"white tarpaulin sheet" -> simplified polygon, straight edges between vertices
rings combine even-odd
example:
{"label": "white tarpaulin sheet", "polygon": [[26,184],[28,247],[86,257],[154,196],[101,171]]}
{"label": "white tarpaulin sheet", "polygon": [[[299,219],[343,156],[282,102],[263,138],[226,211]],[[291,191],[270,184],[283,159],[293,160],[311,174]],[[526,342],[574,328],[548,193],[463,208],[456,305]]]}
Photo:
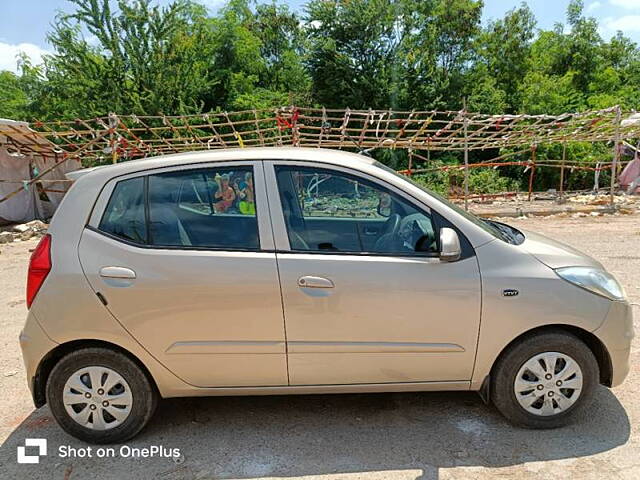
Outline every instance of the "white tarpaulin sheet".
{"label": "white tarpaulin sheet", "polygon": [[[42,177],[42,185],[46,192],[46,196],[49,201],[42,201],[40,196],[36,195],[36,208],[41,219],[45,219],[51,217],[61,201],[65,192],[70,186],[70,182],[67,182],[66,173],[72,171],[82,168],[80,161],[77,159],[68,159]],[[33,164],[37,170],[37,172],[41,172],[53,165],[54,160],[49,158],[45,159],[42,157],[34,157]]]}
{"label": "white tarpaulin sheet", "polygon": [[[37,182],[27,186],[19,193],[0,204],[0,223],[23,223],[37,218],[45,220],[52,216],[63,197],[70,184],[64,175],[68,172],[81,168],[80,162],[76,159],[68,159],[42,177],[43,183]],[[0,179],[4,180],[0,185],[0,199],[14,191],[31,178],[30,168],[34,168],[34,176],[53,165],[54,160],[41,157],[19,156],[10,155],[6,149],[0,147]],[[46,189],[45,195],[40,193],[40,189]]]}
{"label": "white tarpaulin sheet", "polygon": [[[6,182],[0,182],[0,199],[20,187],[22,182],[30,178],[29,165],[29,161],[28,157],[22,156],[11,156],[4,148],[0,148],[0,178]],[[5,223],[18,223],[32,220],[36,218],[35,203],[35,199],[31,188],[27,188],[0,204],[0,222]]]}
{"label": "white tarpaulin sheet", "polygon": [[[54,145],[48,140],[30,129],[28,123],[0,118],[0,125],[5,127],[5,134],[0,134],[0,200],[24,185],[24,189],[10,198],[0,203],[0,223],[14,223],[30,221],[36,218],[45,219],[50,217],[64,194],[55,192],[39,193],[43,188],[62,191],[66,190],[70,184],[61,182],[50,183],[46,182],[30,185],[25,184],[36,174],[51,166],[53,161],[52,157],[55,153]],[[63,180],[65,172],[79,168],[79,163],[74,160],[69,160],[51,172],[43,176],[43,180]],[[37,153],[30,155],[19,155],[17,145],[28,143],[38,151],[46,152],[50,160],[46,161]],[[11,138],[7,138],[7,132],[12,132]]]}

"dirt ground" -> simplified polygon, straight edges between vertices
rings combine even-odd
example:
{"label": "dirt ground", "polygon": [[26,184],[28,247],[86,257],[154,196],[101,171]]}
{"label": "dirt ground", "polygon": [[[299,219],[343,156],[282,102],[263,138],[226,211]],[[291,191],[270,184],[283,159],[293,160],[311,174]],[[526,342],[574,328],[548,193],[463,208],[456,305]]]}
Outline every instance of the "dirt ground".
{"label": "dirt ground", "polygon": [[[331,479],[487,479],[491,478],[540,479],[572,478],[595,479],[640,479],[640,348],[640,338],[634,339],[632,372],[625,383],[616,389],[598,388],[594,408],[573,426],[551,431],[530,431],[512,427],[491,407],[486,407],[475,393],[432,393],[181,399],[164,400],[145,431],[127,445],[134,447],[160,446],[181,449],[181,463],[165,458],[77,458],[60,458],[57,454],[60,445],[86,446],[65,434],[55,423],[47,406],[34,411],[28,391],[17,338],[26,314],[24,294],[28,250],[35,247],[35,240],[0,246],[0,478],[74,479],[87,478],[185,479],[297,477]],[[632,302],[640,303],[640,215],[605,216],[581,218],[539,218],[508,220],[512,224],[567,242],[600,260],[624,285]],[[15,448],[27,438],[47,438],[49,454],[37,465],[17,465]],[[635,308],[636,330],[640,319],[639,308]]]}

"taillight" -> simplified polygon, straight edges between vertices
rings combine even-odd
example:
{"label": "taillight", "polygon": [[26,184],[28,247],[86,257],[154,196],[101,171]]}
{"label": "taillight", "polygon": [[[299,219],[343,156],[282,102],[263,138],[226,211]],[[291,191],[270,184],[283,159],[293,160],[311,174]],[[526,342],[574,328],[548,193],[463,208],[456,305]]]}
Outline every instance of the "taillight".
{"label": "taillight", "polygon": [[51,242],[51,235],[47,234],[41,239],[31,256],[29,265],[27,282],[26,299],[27,308],[29,308],[51,269],[51,258],[50,254]]}

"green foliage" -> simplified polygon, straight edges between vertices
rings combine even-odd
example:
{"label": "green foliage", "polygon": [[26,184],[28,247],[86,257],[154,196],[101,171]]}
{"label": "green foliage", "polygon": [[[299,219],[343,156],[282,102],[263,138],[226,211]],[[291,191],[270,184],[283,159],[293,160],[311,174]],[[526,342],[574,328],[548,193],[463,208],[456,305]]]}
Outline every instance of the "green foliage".
{"label": "green foliage", "polygon": [[366,108],[372,105],[373,100],[382,100],[382,105],[394,105],[404,96],[399,54],[403,38],[407,33],[407,26],[400,15],[407,2],[393,2],[389,0],[358,0],[339,2],[327,2],[319,0],[312,0],[306,6],[306,20],[309,43],[308,67],[313,81],[313,97],[319,103],[329,107],[348,106],[355,108]]}
{"label": "green foliage", "polygon": [[[445,170],[438,169],[448,164],[440,160],[433,162],[433,170],[426,173],[413,176],[412,179],[432,190],[444,196],[452,194],[460,194],[464,192],[464,170],[457,168]],[[469,193],[474,194],[484,193],[487,194],[521,190],[518,181],[504,176],[497,170],[486,168],[475,168],[469,170]]]}
{"label": "green foliage", "polygon": [[[546,165],[555,165],[560,166],[563,156],[563,148],[566,148],[565,159],[568,163],[584,167],[593,167],[599,162],[603,163],[610,162],[613,154],[613,146],[600,143],[576,142],[567,142],[564,146],[560,143],[539,145],[536,150],[536,163]],[[594,188],[594,171],[585,169],[577,169],[565,168],[564,177],[564,190],[584,190]],[[560,168],[537,168],[535,172],[533,188],[537,191],[560,188]],[[523,167],[507,167],[502,169],[502,174],[514,179],[521,185],[523,190],[528,188],[530,170],[524,171]],[[517,161],[528,161],[532,159],[531,151],[523,154],[509,156],[510,160]],[[609,184],[610,178],[609,171],[603,170],[600,174],[599,186],[603,187]],[[510,150],[504,150],[500,153],[509,154]]]}
{"label": "green foliage", "polygon": [[469,189],[471,193],[485,193],[489,194],[510,191],[516,191],[520,190],[520,184],[515,180],[501,175],[501,174],[498,170],[487,168],[477,168],[470,171],[469,180]]}
{"label": "green foliage", "polygon": [[[57,53],[46,58],[43,78],[46,88],[36,103],[35,115],[46,118],[63,118],[102,115],[111,111],[127,111],[139,114],[153,112],[194,112],[202,108],[202,94],[216,84],[207,58],[212,35],[207,26],[208,21],[204,8],[185,2],[176,2],[164,8],[153,6],[147,1],[71,0],[77,9],[73,13],[59,15],[48,38]],[[89,32],[90,37],[84,38],[82,28]]]}
{"label": "green foliage", "polygon": [[[490,22],[487,28],[479,37],[476,42],[480,58],[478,65],[485,66],[482,77],[494,81],[495,86],[499,86],[504,93],[503,105],[501,111],[516,112],[521,104],[521,91],[519,86],[526,71],[536,24],[533,14],[527,5],[523,3],[521,7],[509,11],[503,19]],[[502,106],[498,103],[496,107]]]}
{"label": "green foliage", "polygon": [[522,105],[522,111],[532,114],[559,114],[565,112],[575,112],[583,109],[584,97],[572,87],[574,74],[569,72],[561,76],[557,75],[547,75],[543,73],[532,71],[526,75],[521,85]]}
{"label": "green foliage", "polygon": [[500,87],[495,79],[491,76],[483,74],[483,69],[478,68],[475,73],[477,74],[472,77],[472,87],[467,98],[467,110],[474,112],[480,112],[490,114],[496,114],[503,113],[508,110],[508,106],[507,93]]}
{"label": "green foliage", "polygon": [[11,72],[7,71],[0,71],[0,117],[7,118],[20,118],[25,115],[27,106],[27,96],[22,87],[20,78]]}
{"label": "green foliage", "polygon": [[567,11],[567,27],[558,24],[553,30],[536,32],[536,20],[526,3],[481,27],[482,1],[476,0],[308,0],[301,17],[278,0],[264,4],[257,0],[230,0],[214,16],[193,0],[177,0],[161,8],[150,0],[71,0],[71,12],[58,14],[48,38],[56,53],[46,57],[43,67],[34,67],[24,62],[20,75],[2,74],[3,115],[21,119],[64,119],[102,115],[114,111],[142,114],[175,114],[207,111],[273,107],[280,104],[323,105],[330,107],[420,109],[459,109],[465,96],[470,110],[492,113],[556,113],[621,104],[626,109],[640,108],[640,49],[620,32],[607,42],[600,37],[596,21],[584,15],[582,1],[572,0]]}
{"label": "green foliage", "polygon": [[[232,0],[214,17],[210,17],[204,7],[187,0],[178,0],[165,7],[154,6],[149,0],[70,0],[76,9],[71,13],[58,15],[47,38],[57,53],[46,57],[44,65],[36,69],[26,64],[21,75],[27,75],[32,85],[18,93],[8,93],[19,103],[7,102],[7,115],[16,118],[64,119],[104,115],[111,111],[141,114],[176,114],[236,108],[243,106],[274,106],[294,100],[309,101],[310,78],[302,63],[304,38],[298,17],[284,6],[261,5],[254,11],[247,0]],[[3,84],[11,79],[3,77]]]}

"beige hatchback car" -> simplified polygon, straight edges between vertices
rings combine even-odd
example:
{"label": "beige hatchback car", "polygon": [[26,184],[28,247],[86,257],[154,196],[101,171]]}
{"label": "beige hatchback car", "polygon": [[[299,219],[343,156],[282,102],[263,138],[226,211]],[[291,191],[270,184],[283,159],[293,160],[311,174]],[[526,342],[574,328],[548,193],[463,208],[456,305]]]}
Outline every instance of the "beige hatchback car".
{"label": "beige hatchback car", "polygon": [[332,150],[295,148],[262,148],[188,153],[78,171],[71,175],[75,180],[30,261],[27,292],[28,318],[20,339],[30,387],[36,407],[48,403],[59,425],[74,437],[94,443],[121,442],[137,434],[151,418],[159,397],[453,390],[478,391],[516,425],[538,428],[563,426],[588,405],[596,385],[618,386],[628,373],[630,344],[633,334],[631,309],[619,284],[597,261],[571,248],[535,234],[473,216],[368,157]]}

